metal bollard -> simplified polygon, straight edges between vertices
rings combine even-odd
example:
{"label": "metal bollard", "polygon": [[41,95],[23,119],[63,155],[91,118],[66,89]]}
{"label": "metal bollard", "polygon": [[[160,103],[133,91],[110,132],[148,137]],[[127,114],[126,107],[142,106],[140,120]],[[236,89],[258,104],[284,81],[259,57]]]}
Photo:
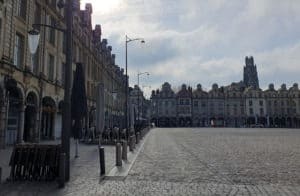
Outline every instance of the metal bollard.
{"label": "metal bollard", "polygon": [[141,133],[137,132],[136,137],[136,144],[138,144],[140,139],[140,134]]}
{"label": "metal bollard", "polygon": [[133,136],[130,136],[129,139],[129,150],[132,151],[133,151]]}
{"label": "metal bollard", "polygon": [[104,175],[105,173],[105,154],[104,147],[99,147],[99,154],[100,168],[100,175]]}
{"label": "metal bollard", "polygon": [[136,135],[131,136],[133,137],[133,143],[132,141],[133,145],[133,149],[135,149],[136,139]]}
{"label": "metal bollard", "polygon": [[121,152],[122,154],[121,149],[121,145],[122,144],[118,143],[116,145],[116,166],[122,166],[122,155]]}
{"label": "metal bollard", "polygon": [[145,135],[145,130],[144,128],[141,132],[141,139],[143,139]]}
{"label": "metal bollard", "polygon": [[127,141],[123,141],[122,150],[122,158],[123,160],[127,160]]}
{"label": "metal bollard", "polygon": [[65,167],[66,161],[65,163],[66,159],[66,153],[61,153],[60,156],[59,174],[59,188],[63,188],[65,185],[65,177],[66,179],[65,173],[66,169]]}

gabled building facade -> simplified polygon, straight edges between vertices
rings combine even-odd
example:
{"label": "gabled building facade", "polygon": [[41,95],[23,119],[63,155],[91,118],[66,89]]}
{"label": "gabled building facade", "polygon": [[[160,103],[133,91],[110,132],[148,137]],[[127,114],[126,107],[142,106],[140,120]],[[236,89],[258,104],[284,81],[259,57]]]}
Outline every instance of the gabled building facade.
{"label": "gabled building facade", "polygon": [[[274,85],[270,84],[268,89],[265,91],[259,88],[257,69],[253,57],[245,57],[244,77],[243,81],[220,87],[216,84],[213,84],[211,90],[207,91],[203,91],[200,83],[193,92],[191,87],[188,87],[184,84],[176,94],[168,87],[168,91],[173,92],[174,96],[168,97],[168,102],[175,102],[176,104],[172,106],[172,113],[168,114],[162,104],[165,99],[164,95],[165,89],[165,84],[171,85],[167,83],[164,84],[161,91],[159,90],[153,91],[151,97],[152,107],[151,120],[158,126],[184,126],[205,127],[209,126],[216,127],[249,127],[254,126],[277,127],[300,127],[300,91],[296,83],[288,89],[284,83],[278,90],[274,90]],[[171,107],[166,109],[170,111]]]}
{"label": "gabled building facade", "polygon": [[[37,52],[32,56],[29,51],[27,32],[32,29],[32,24],[38,24],[57,25],[65,29],[65,11],[57,6],[58,0],[2,0],[0,4],[0,148],[22,142],[38,142],[42,140],[52,140],[61,137],[61,130],[62,116],[61,112],[64,95],[65,53],[69,48],[65,47],[65,37],[62,32],[49,28],[39,27],[40,40]],[[124,116],[126,77],[123,70],[115,63],[115,56],[112,52],[112,47],[107,45],[107,40],[102,38],[101,25],[97,25],[92,29],[92,4],[86,4],[85,9],[80,11],[80,0],[74,2],[73,33],[73,74],[77,63],[83,63],[85,74],[85,81],[89,112],[84,121],[85,130],[95,125],[96,85],[104,82],[105,94],[105,114],[108,119],[107,123],[113,119],[119,119],[120,124],[125,121]],[[112,96],[116,90],[118,94],[118,100],[114,102]]]}

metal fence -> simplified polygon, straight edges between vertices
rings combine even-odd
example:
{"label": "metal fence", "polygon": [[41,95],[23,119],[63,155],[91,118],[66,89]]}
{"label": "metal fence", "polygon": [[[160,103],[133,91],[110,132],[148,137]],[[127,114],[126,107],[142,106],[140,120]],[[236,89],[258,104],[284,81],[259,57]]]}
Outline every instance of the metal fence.
{"label": "metal fence", "polygon": [[14,147],[9,164],[11,168],[9,180],[15,181],[18,180],[35,180],[39,181],[44,180],[48,181],[49,180],[55,180],[59,175],[59,160],[61,149],[60,145],[53,145],[31,144],[19,144]]}

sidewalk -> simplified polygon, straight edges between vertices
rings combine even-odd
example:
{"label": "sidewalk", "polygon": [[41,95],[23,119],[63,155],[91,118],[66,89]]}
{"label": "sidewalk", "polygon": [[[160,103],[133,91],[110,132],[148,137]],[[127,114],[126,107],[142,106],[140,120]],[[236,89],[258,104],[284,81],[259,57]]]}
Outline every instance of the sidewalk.
{"label": "sidewalk", "polygon": [[[81,193],[82,196],[83,190],[93,190],[93,187],[99,185],[100,174],[99,155],[98,145],[93,145],[79,144],[79,157],[75,159],[75,144],[73,140],[71,140],[70,165],[71,166],[70,171],[70,181],[66,185],[64,189],[57,189],[58,185],[57,182],[6,182],[6,178],[8,177],[10,172],[10,168],[8,165],[12,150],[12,146],[3,150],[0,150],[0,167],[2,167],[2,184],[0,184],[0,196],[5,195],[13,196],[16,195],[22,195],[26,196],[37,195],[74,195]],[[115,146],[104,146],[105,150],[105,163],[107,173],[114,167],[115,163]],[[52,141],[49,143],[58,143],[61,141]],[[85,195],[90,193],[84,193]]]}

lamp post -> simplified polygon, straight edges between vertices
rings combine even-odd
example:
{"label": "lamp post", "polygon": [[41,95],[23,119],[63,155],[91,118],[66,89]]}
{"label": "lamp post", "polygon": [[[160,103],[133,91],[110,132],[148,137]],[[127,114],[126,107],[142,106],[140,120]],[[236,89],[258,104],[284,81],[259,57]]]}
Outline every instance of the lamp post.
{"label": "lamp post", "polygon": [[138,72],[137,76],[138,82],[138,108],[137,106],[138,114],[138,124],[140,120],[140,93],[141,89],[139,85],[139,79],[140,75],[147,74],[148,77],[150,75],[149,72]]}
{"label": "lamp post", "polygon": [[[35,28],[41,26],[58,30],[65,33],[66,41],[66,59],[65,72],[64,97],[62,117],[62,138],[61,143],[62,153],[65,153],[65,162],[60,164],[65,165],[64,175],[65,173],[65,181],[69,181],[70,175],[70,142],[71,120],[71,82],[72,76],[71,78],[72,72],[72,41],[73,39],[72,34],[73,12],[73,0],[66,0],[64,4],[63,1],[59,1],[58,6],[60,8],[66,7],[66,29],[61,28],[54,26],[43,24],[33,24],[32,27]],[[38,45],[39,39],[39,32],[35,29],[28,32],[29,47],[31,52],[35,53]]]}
{"label": "lamp post", "polygon": [[129,120],[128,111],[128,84],[129,86],[128,82],[128,78],[127,67],[128,69],[127,60],[127,46],[129,42],[136,41],[141,41],[141,43],[145,43],[145,40],[142,38],[135,38],[133,39],[129,38],[126,34],[125,39],[125,69],[126,81],[125,98],[125,121],[126,133],[127,139],[129,135],[128,132],[128,124]]}
{"label": "lamp post", "polygon": [[155,112],[156,122],[155,127],[158,127],[158,100],[154,100],[156,101],[153,101],[153,105]]}

